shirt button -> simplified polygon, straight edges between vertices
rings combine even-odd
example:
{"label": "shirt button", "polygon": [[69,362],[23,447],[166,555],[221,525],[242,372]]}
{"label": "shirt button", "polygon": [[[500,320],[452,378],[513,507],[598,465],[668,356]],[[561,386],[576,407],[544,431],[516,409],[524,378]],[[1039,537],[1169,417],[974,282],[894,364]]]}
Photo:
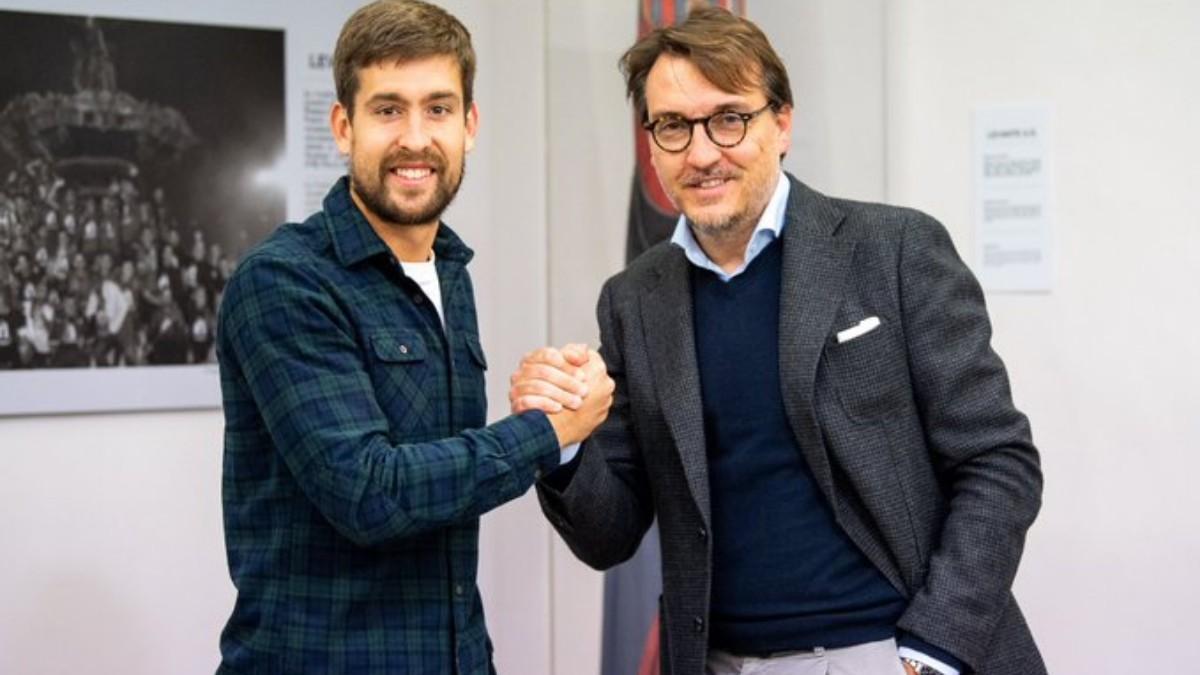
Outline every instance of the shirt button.
{"label": "shirt button", "polygon": [[543,477],[543,473],[541,469],[535,469],[534,474],[534,476],[535,480],[539,480]]}
{"label": "shirt button", "polygon": [[462,585],[460,584],[456,584],[455,587],[455,594],[459,596],[463,595],[464,590]]}
{"label": "shirt button", "polygon": [[419,305],[423,303],[425,299],[424,295],[419,293],[414,295],[413,299],[414,303]]}
{"label": "shirt button", "polygon": [[402,344],[401,346],[400,344],[399,350],[401,354],[408,354],[409,350],[407,346]]}
{"label": "shirt button", "polygon": [[695,616],[693,620],[694,627],[695,633],[702,633],[704,629],[704,619],[699,616]]}
{"label": "shirt button", "polygon": [[699,527],[697,531],[697,535],[699,539],[703,540],[707,539],[707,530],[703,527]]}

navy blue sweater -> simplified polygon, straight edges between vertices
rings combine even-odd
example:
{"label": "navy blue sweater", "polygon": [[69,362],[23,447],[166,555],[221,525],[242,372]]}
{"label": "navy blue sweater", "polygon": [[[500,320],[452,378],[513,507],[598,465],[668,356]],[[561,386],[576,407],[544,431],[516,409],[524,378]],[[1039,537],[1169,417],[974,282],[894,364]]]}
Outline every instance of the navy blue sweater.
{"label": "navy blue sweater", "polygon": [[761,655],[782,651],[843,647],[892,637],[907,601],[860,552],[836,522],[805,461],[787,421],[781,395],[778,346],[782,243],[777,240],[765,249],[742,274],[725,283],[710,271],[692,267],[695,337],[702,391],[711,496],[713,551],[710,646],[739,655]]}

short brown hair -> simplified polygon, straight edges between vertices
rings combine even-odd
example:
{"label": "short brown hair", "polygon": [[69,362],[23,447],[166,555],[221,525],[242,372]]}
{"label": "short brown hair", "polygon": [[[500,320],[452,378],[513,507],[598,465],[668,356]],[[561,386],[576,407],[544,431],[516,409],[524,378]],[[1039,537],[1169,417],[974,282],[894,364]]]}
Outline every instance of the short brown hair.
{"label": "short brown hair", "polygon": [[667,53],[689,59],[712,84],[727,92],[746,92],[761,86],[770,103],[776,106],[794,105],[786,69],[764,34],[754,23],[718,7],[702,6],[692,10],[686,20],[678,25],[658,28],[640,39],[621,57],[619,64],[626,81],[627,94],[642,117],[646,117],[645,85],[650,70],[661,55]]}
{"label": "short brown hair", "polygon": [[459,65],[464,97],[464,111],[469,110],[473,99],[473,83],[475,72],[475,56],[469,32],[459,20],[441,8],[420,0],[377,0],[358,9],[345,23],[339,36],[334,53],[334,75],[338,100],[351,117],[360,82],[358,75],[361,69],[386,61],[402,62],[434,56],[448,55],[456,59]]}

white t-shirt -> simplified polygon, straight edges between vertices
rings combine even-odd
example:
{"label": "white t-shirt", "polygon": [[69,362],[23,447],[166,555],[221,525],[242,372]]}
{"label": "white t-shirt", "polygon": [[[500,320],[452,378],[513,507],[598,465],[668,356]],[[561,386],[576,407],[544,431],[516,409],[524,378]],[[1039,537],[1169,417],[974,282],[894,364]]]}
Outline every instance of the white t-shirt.
{"label": "white t-shirt", "polygon": [[406,276],[416,282],[426,296],[432,303],[441,321],[445,326],[445,319],[443,313],[439,281],[435,264],[435,255],[431,252],[429,260],[425,262],[400,262]]}

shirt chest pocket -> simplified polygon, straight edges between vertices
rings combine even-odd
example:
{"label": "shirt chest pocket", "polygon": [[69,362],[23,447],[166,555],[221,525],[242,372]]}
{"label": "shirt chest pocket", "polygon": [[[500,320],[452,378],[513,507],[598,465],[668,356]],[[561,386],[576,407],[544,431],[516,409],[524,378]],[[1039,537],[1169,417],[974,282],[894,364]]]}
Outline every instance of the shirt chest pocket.
{"label": "shirt chest pocket", "polygon": [[395,430],[414,430],[432,422],[435,411],[430,403],[444,396],[444,377],[439,376],[440,369],[436,367],[437,360],[430,353],[424,337],[416,331],[405,329],[375,331],[369,338],[370,375],[373,382],[377,401]]}
{"label": "shirt chest pocket", "polygon": [[479,338],[475,334],[466,333],[461,335],[460,347],[456,352],[457,365],[455,378],[456,396],[461,406],[462,415],[459,419],[468,427],[482,426],[486,421],[487,408],[486,389],[486,377],[487,363]]}
{"label": "shirt chest pocket", "polygon": [[470,361],[474,364],[474,367],[482,371],[487,371],[488,365],[481,344],[477,336],[467,334],[464,339],[470,357]]}

